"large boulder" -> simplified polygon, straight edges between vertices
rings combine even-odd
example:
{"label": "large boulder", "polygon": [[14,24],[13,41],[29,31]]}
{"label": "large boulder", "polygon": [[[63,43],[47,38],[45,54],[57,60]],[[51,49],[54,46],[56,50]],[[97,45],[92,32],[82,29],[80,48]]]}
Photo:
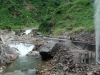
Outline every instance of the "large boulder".
{"label": "large boulder", "polygon": [[56,53],[56,50],[57,52],[59,48],[59,44],[57,43],[50,42],[45,45],[43,45],[37,50],[40,52],[40,56],[41,55],[43,60],[47,60],[53,58],[53,57]]}
{"label": "large boulder", "polygon": [[10,63],[17,58],[19,54],[18,54],[16,50],[18,50],[14,48],[10,48],[8,45],[4,44],[0,44],[0,61],[1,65],[4,65]]}

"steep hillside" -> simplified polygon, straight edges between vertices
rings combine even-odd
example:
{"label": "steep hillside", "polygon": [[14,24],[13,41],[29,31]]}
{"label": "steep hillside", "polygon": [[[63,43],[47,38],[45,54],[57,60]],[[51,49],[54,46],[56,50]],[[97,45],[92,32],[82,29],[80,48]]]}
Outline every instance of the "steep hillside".
{"label": "steep hillside", "polygon": [[26,27],[39,27],[39,31],[41,31],[45,34],[49,34],[51,30],[53,30],[53,34],[59,34],[68,30],[71,30],[73,32],[82,31],[82,30],[86,31],[90,31],[93,30],[94,26],[93,25],[93,0],[0,0],[0,28],[6,29],[4,28],[12,29],[16,29]]}
{"label": "steep hillside", "polygon": [[34,18],[34,14],[33,10],[37,10],[36,9],[33,5],[33,4],[26,0],[0,0],[1,1],[0,4],[0,28],[6,29],[4,28],[13,29],[17,29],[25,27],[29,27],[34,26],[38,23],[37,22]]}
{"label": "steep hillside", "polygon": [[[63,31],[66,30],[64,31],[69,30],[73,31],[71,32],[83,31],[81,30],[89,31],[93,30],[94,27],[93,22],[93,4],[92,0],[75,0],[77,1],[70,2],[60,6],[55,13],[56,13],[55,15],[57,19],[56,20],[56,26],[58,29],[59,31],[59,29]],[[55,32],[56,34],[56,30],[58,32],[56,28]],[[62,14],[57,13],[60,12]]]}
{"label": "steep hillside", "polygon": [[56,7],[60,5],[60,1],[62,0],[56,0],[58,1],[54,0],[0,0],[0,28],[4,28],[2,29],[9,28],[7,29],[11,28],[14,29],[26,27],[30,27],[37,26],[37,28],[42,21],[46,15],[47,14],[50,12],[48,11],[49,9],[53,11]]}
{"label": "steep hillside", "polygon": [[40,30],[44,30],[45,32],[44,28],[45,26],[45,30],[47,26],[48,29],[46,30],[50,30],[50,28],[53,29],[53,34],[59,34],[68,30],[70,30],[73,32],[71,33],[82,31],[93,31],[94,27],[93,22],[93,11],[94,13],[93,9],[94,11],[93,6],[93,0],[72,0],[74,1],[65,2],[63,3],[52,12],[51,13],[50,15],[46,15],[49,17],[44,21],[45,22],[41,24],[40,29]]}

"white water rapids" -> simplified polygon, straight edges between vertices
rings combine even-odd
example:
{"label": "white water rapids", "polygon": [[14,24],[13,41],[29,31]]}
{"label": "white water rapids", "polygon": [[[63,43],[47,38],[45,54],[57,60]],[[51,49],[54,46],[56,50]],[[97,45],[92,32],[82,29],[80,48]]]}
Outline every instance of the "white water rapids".
{"label": "white water rapids", "polygon": [[21,44],[9,45],[11,47],[17,48],[19,50],[20,56],[24,56],[35,47],[33,46],[35,45],[27,44],[19,43]]}
{"label": "white water rapids", "polygon": [[27,30],[24,32],[27,36],[32,30],[33,29],[31,29]]}
{"label": "white water rapids", "polygon": [[[16,48],[20,51],[18,51],[20,54],[18,58],[14,61],[11,63],[13,64],[11,64],[7,67],[6,72],[9,72],[7,73],[12,72],[14,73],[8,75],[36,75],[35,72],[36,71],[32,69],[38,67],[39,67],[43,65],[44,63],[44,62],[40,60],[42,59],[35,59],[35,57],[30,57],[25,55],[30,51],[32,51],[33,47],[34,49],[34,44],[29,44],[32,42],[29,42],[28,38],[31,36],[27,35],[33,30],[31,28],[30,30],[26,30],[24,33],[26,34],[24,35],[27,40],[22,41],[18,40],[20,38],[10,38],[9,41],[12,41],[10,45],[8,46]],[[20,71],[24,69],[29,69],[27,71],[23,72]],[[20,43],[20,42],[24,42],[25,43]]]}
{"label": "white water rapids", "polygon": [[[18,43],[20,44],[12,44],[8,46],[16,48],[19,50],[20,56],[24,56],[30,51],[34,48],[34,45],[30,44]],[[27,30],[24,32],[27,36],[29,35],[28,34],[33,30],[31,29]],[[27,38],[28,38],[28,37],[27,37]]]}

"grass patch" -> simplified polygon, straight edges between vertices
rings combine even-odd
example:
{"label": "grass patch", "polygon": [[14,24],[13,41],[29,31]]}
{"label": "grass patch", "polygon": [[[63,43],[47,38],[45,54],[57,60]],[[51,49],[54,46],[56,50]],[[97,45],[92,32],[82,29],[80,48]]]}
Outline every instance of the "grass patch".
{"label": "grass patch", "polygon": [[74,28],[71,32],[72,34],[81,32],[87,28],[85,27],[79,26],[81,27]]}
{"label": "grass patch", "polygon": [[59,35],[66,31],[66,28],[61,28],[59,27],[55,29],[53,33],[53,35]]}

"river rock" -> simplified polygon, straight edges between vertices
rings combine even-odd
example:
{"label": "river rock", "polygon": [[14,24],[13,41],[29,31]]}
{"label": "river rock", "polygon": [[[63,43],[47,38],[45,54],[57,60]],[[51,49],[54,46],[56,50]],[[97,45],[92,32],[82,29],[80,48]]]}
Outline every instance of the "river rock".
{"label": "river rock", "polygon": [[4,65],[10,63],[17,58],[19,54],[17,52],[15,48],[10,48],[8,45],[4,44],[0,44],[0,51],[1,53],[0,58],[1,56],[0,61],[1,65]]}
{"label": "river rock", "polygon": [[3,71],[2,67],[1,69],[0,67],[0,75],[2,75]]}
{"label": "river rock", "polygon": [[[8,56],[10,56],[10,60],[13,61],[19,56],[19,54],[18,49],[12,47],[12,48],[9,49],[9,53]],[[7,61],[7,63],[8,63],[8,62]]]}
{"label": "river rock", "polygon": [[10,55],[12,61],[16,59],[18,56],[19,55],[11,54]]}
{"label": "river rock", "polygon": [[21,30],[17,30],[15,33],[15,35],[21,36],[20,35],[26,30],[19,29]]}
{"label": "river rock", "polygon": [[39,46],[41,47],[37,50],[39,50],[40,54],[41,55],[43,60],[47,60],[53,58],[53,57],[56,53],[56,52],[59,48],[59,44],[57,43],[50,42],[45,45]]}
{"label": "river rock", "polygon": [[31,51],[27,53],[27,56],[33,56],[37,58],[41,57],[40,56],[39,52],[37,51]]}
{"label": "river rock", "polygon": [[36,44],[34,48],[33,47],[32,51],[36,51],[40,48],[39,47],[43,45],[43,43],[41,44],[37,43],[39,44]]}
{"label": "river rock", "polygon": [[12,47],[11,49],[10,47],[9,54],[19,54],[19,50],[16,48]]}

